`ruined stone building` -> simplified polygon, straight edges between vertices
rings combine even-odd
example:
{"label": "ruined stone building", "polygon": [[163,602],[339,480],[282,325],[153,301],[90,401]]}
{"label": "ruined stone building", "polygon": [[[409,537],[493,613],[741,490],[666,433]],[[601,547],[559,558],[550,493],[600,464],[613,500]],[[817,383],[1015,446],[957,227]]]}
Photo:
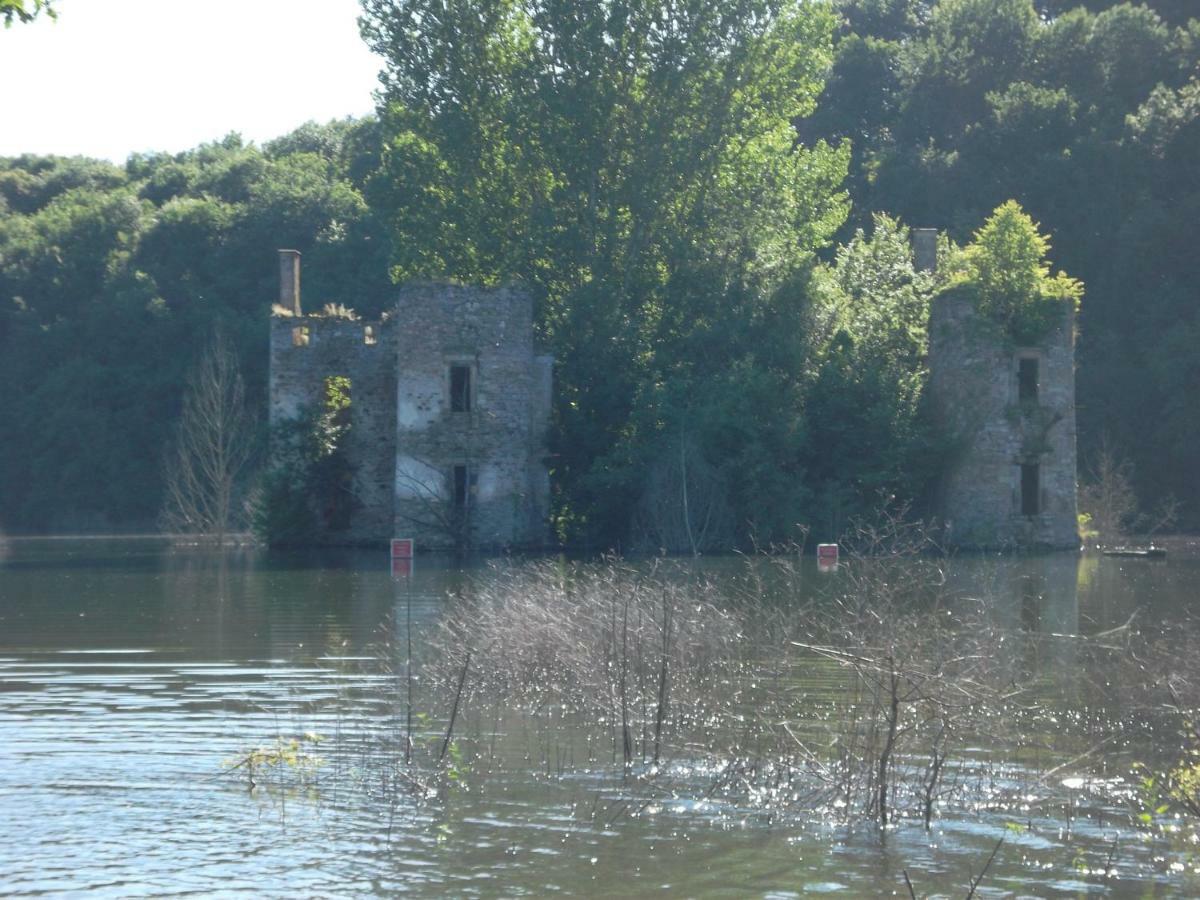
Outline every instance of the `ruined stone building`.
{"label": "ruined stone building", "polygon": [[[930,394],[936,412],[952,443],[951,457],[940,484],[938,504],[947,544],[971,548],[1078,549],[1074,364],[1075,314],[1066,308],[1061,320],[1036,346],[1014,347],[986,325],[972,302],[960,294],[945,292],[934,298],[929,323]],[[930,270],[936,266],[936,230],[915,229],[917,267]]]}
{"label": "ruined stone building", "polygon": [[280,250],[280,298],[270,322],[269,416],[273,426],[308,413],[319,413],[333,385],[350,400],[338,415],[344,419],[343,451],[348,462],[350,502],[339,516],[320,509],[323,539],[333,543],[376,543],[394,536],[415,538],[418,548],[543,546],[548,534],[549,489],[545,444],[551,409],[552,359],[534,350],[531,297],[518,287],[488,289],[447,284],[414,284],[400,288],[394,308],[375,321],[364,321],[341,309],[306,315],[300,305],[300,253]]}

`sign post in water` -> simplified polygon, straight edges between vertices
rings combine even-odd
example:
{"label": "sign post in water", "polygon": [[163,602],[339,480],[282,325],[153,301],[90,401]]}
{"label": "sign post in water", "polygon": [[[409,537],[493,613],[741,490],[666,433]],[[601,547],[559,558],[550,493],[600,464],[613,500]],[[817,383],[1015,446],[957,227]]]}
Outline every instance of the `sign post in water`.
{"label": "sign post in water", "polygon": [[837,570],[839,557],[838,544],[834,543],[830,544],[819,544],[817,547],[817,555],[818,571],[823,572],[831,572]]}
{"label": "sign post in water", "polygon": [[414,543],[411,538],[393,538],[390,543],[391,567],[393,577],[407,577],[412,574]]}

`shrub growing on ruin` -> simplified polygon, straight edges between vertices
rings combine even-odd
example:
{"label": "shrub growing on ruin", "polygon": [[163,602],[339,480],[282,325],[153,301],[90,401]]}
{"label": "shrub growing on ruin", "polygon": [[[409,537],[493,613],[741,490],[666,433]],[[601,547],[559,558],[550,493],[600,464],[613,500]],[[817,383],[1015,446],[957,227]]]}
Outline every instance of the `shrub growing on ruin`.
{"label": "shrub growing on ruin", "polygon": [[324,401],[319,409],[310,409],[275,426],[270,439],[274,464],[265,474],[252,502],[252,528],[259,539],[271,545],[299,544],[312,541],[323,527],[335,531],[346,526],[356,502],[353,490],[353,470],[344,451],[344,442],[349,431],[349,378],[334,376],[326,380]]}
{"label": "shrub growing on ruin", "polygon": [[1049,239],[1039,232],[1037,223],[1012,199],[997,208],[975,235],[972,243],[966,248],[964,266],[958,285],[969,293],[979,311],[1002,328],[1007,337],[1017,345],[1035,345],[1060,322],[1066,310],[1077,308],[1083,294],[1083,283],[1060,271],[1052,275],[1046,256],[1050,248]]}

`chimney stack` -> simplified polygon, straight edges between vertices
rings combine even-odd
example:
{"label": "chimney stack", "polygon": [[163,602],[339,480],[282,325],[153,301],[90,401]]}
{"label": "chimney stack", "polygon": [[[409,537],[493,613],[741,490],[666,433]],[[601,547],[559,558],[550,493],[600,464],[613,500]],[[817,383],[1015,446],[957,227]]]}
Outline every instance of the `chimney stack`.
{"label": "chimney stack", "polygon": [[280,267],[280,283],[279,304],[285,308],[291,309],[296,316],[302,316],[300,292],[300,255],[299,251],[281,248],[278,252]]}
{"label": "chimney stack", "polygon": [[917,271],[937,272],[937,229],[931,228],[912,228],[912,241],[914,253],[914,266]]}

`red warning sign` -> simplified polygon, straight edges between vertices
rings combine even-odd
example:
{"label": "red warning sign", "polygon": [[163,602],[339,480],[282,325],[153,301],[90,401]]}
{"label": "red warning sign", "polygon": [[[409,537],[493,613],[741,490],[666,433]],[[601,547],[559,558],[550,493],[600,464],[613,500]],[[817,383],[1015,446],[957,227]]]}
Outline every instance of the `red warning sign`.
{"label": "red warning sign", "polygon": [[831,544],[819,544],[817,547],[817,554],[818,570],[823,572],[834,571],[838,568],[839,549],[837,543]]}
{"label": "red warning sign", "polygon": [[393,560],[398,559],[412,559],[414,547],[413,540],[408,539],[395,538],[391,540],[391,557]]}

